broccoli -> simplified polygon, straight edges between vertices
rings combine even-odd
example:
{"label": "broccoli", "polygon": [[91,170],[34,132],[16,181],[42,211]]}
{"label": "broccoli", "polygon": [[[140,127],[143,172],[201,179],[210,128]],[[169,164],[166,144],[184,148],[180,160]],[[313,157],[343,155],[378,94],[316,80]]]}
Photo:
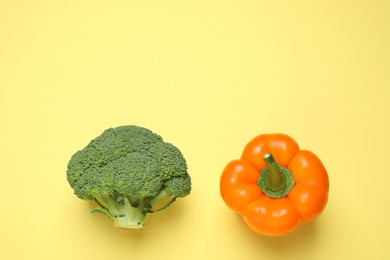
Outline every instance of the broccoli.
{"label": "broccoli", "polygon": [[113,219],[115,226],[126,228],[143,228],[148,216],[152,213],[165,209],[178,198],[188,196],[191,191],[191,180],[187,170],[187,164],[182,154],[178,148],[171,144],[163,141],[162,137],[143,127],[130,125],[106,129],[101,135],[94,139],[84,148],[76,152],[71,158],[67,166],[67,179],[75,194],[81,199],[95,201],[97,205],[92,211],[102,213]]}

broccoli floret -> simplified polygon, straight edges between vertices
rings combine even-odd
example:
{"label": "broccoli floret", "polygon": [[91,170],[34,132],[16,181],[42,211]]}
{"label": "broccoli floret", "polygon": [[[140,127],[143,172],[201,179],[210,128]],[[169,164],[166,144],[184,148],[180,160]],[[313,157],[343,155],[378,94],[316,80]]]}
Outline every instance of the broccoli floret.
{"label": "broccoli floret", "polygon": [[171,144],[163,141],[160,136],[145,128],[132,125],[127,125],[105,130],[101,135],[94,139],[84,148],[76,152],[71,158],[67,167],[67,179],[75,194],[82,200],[94,200],[98,206],[91,211],[103,213],[112,219],[116,227],[133,228],[144,228],[147,218],[150,214],[164,209],[170,205],[179,197],[185,197],[191,193],[191,179],[187,171],[186,161],[178,148]]}

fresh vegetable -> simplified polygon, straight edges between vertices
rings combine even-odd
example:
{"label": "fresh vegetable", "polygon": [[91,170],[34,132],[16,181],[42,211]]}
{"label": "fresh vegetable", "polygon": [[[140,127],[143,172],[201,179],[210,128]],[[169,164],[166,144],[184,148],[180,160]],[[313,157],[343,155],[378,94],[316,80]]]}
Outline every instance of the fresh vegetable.
{"label": "fresh vegetable", "polygon": [[67,169],[67,179],[79,199],[96,201],[97,205],[92,212],[100,212],[113,219],[115,226],[126,228],[143,228],[149,214],[165,209],[179,197],[184,197],[190,194],[191,188],[191,180],[187,170],[187,164],[180,150],[172,144],[166,142],[158,135],[145,128],[131,125],[127,125],[105,130],[102,134],[93,140],[84,148],[76,152],[69,161]]}
{"label": "fresh vegetable", "polygon": [[225,203],[234,211],[239,213],[250,228],[260,234],[272,236],[285,235],[296,229],[300,224],[313,220],[321,214],[327,204],[329,184],[327,171],[318,157],[312,152],[305,150],[301,150],[295,140],[284,134],[262,134],[254,138],[245,146],[241,158],[232,161],[224,168],[220,181],[220,193]]}

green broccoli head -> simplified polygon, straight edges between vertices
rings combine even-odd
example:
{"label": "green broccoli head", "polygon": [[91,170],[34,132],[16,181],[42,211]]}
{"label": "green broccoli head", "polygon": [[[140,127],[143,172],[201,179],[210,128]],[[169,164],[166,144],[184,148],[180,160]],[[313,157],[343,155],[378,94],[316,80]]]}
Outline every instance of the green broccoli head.
{"label": "green broccoli head", "polygon": [[67,169],[67,179],[77,196],[84,200],[94,200],[98,205],[92,212],[102,212],[114,220],[114,224],[119,227],[134,228],[143,228],[149,214],[166,208],[170,205],[179,197],[185,197],[191,193],[191,179],[188,174],[186,161],[178,148],[171,144],[166,142],[158,135],[143,127],[128,125],[105,130],[101,135],[94,139],[84,148],[76,152],[69,161]]}

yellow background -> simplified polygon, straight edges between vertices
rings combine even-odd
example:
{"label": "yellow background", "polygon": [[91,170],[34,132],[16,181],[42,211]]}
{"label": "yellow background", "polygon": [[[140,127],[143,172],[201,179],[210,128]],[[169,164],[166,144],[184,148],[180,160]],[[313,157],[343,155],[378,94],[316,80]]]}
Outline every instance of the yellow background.
{"label": "yellow background", "polygon": [[[295,1],[236,0],[94,1],[35,1],[1,0],[0,5],[0,231],[0,259],[283,259],[389,259],[388,235],[390,231],[389,191],[390,125],[390,1],[361,0]],[[77,199],[66,180],[66,165],[71,155],[107,128],[125,124],[135,124],[149,128],[180,148],[186,157],[193,182],[192,195],[178,201],[165,211],[150,217],[145,230],[122,230],[112,226],[112,221],[100,214],[90,214],[93,204]],[[301,147],[315,152],[327,167],[330,180],[330,196],[326,210],[319,218],[285,237],[272,238],[259,236],[250,230],[239,217],[225,206],[219,194],[219,177],[227,162],[238,157],[247,141],[259,133],[284,132],[294,137]]]}

